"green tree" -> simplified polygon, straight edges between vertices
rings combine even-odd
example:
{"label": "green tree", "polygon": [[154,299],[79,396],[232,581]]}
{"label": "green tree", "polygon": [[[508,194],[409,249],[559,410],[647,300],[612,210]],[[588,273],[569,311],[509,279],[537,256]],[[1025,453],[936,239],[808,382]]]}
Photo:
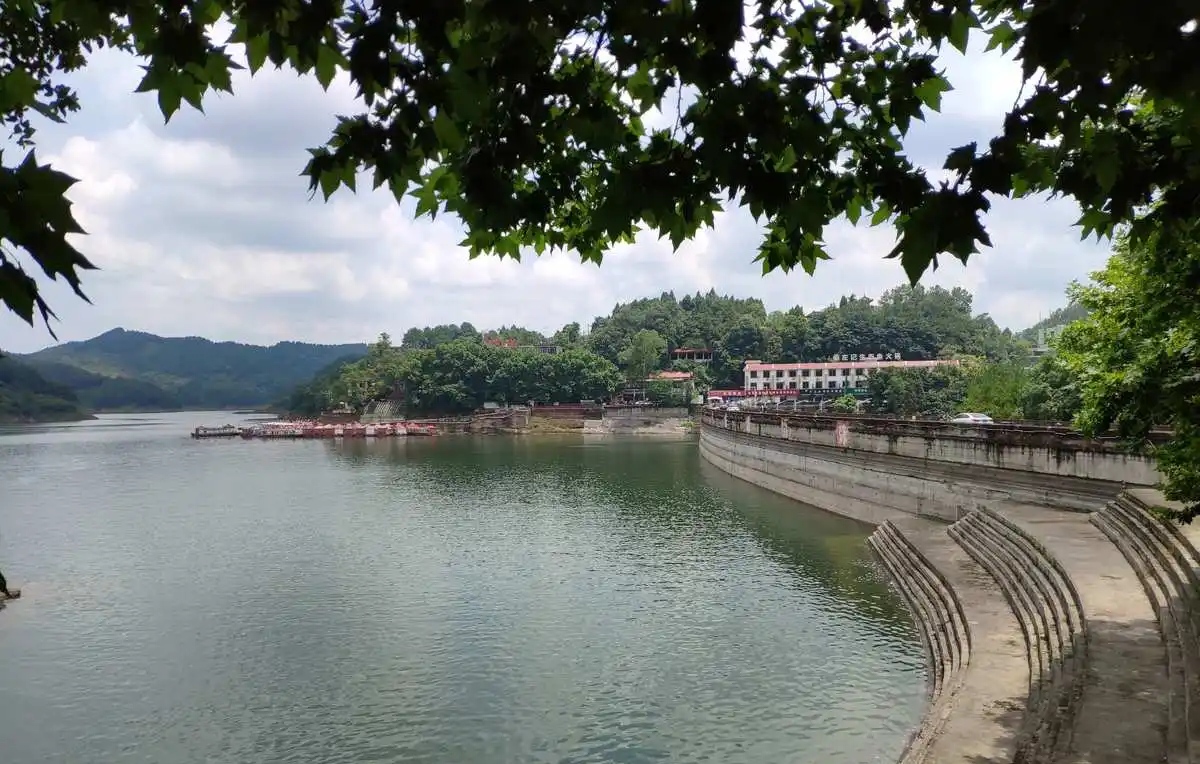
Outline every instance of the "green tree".
{"label": "green tree", "polygon": [[961,405],[964,409],[974,412],[984,413],[996,419],[1021,419],[1029,378],[1029,374],[1025,367],[1016,363],[991,364],[983,363],[974,365],[969,369],[965,397]]}
{"label": "green tree", "polygon": [[918,416],[926,418],[947,418],[960,410],[965,397],[968,377],[967,372],[960,366],[941,365],[933,368],[893,369],[878,371],[870,376],[867,386],[868,400],[867,407],[870,412],[904,416]]}
{"label": "green tree", "polygon": [[552,336],[551,342],[562,347],[573,347],[579,345],[582,340],[582,331],[579,323],[573,322],[566,325]]}
{"label": "green tree", "polygon": [[1144,446],[1152,427],[1167,426],[1175,432],[1170,442],[1156,449],[1157,463],[1165,479],[1164,495],[1185,505],[1178,519],[1189,521],[1200,512],[1200,301],[1195,290],[1200,281],[1200,222],[1164,226],[1152,235],[1139,240],[1123,234],[1104,270],[1093,275],[1093,284],[1074,284],[1069,295],[1089,312],[1087,316],[1067,326],[1057,340],[1058,359],[1078,379],[1082,405],[1075,422],[1084,433],[1094,435],[1112,430],[1138,448]]}
{"label": "green tree", "polygon": [[1080,411],[1082,404],[1078,379],[1061,359],[1054,355],[1042,357],[1031,370],[1022,396],[1021,407],[1023,417],[1032,420],[1063,422],[1071,422]]}
{"label": "green tree", "polygon": [[546,338],[539,332],[516,326],[504,327],[483,333],[484,339],[503,340],[514,340],[520,345],[540,345],[546,343]]}
{"label": "green tree", "polygon": [[641,330],[633,337],[629,346],[620,354],[620,361],[626,372],[626,376],[632,381],[641,381],[646,379],[651,372],[661,368],[667,347],[667,341],[657,332],[650,330]]}
{"label": "green tree", "polygon": [[401,348],[405,350],[426,349],[461,339],[480,341],[483,337],[472,324],[464,322],[460,325],[440,325],[431,327],[419,328],[414,327],[409,329],[402,338]]}
{"label": "green tree", "polygon": [[373,344],[363,359],[326,370],[318,378],[298,389],[293,395],[294,409],[307,413],[330,402],[346,402],[360,412],[371,401],[404,393],[407,407],[413,412],[457,414],[474,410],[487,401],[523,403],[531,400],[542,403],[565,403],[588,399],[608,399],[620,386],[623,378],[614,363],[580,348],[552,355],[532,350],[491,347],[467,336],[429,348],[402,351],[382,341]]}
{"label": "green tree", "polygon": [[[943,252],[964,261],[990,242],[981,218],[990,197],[1050,191],[1073,197],[1083,206],[1083,232],[1109,232],[1153,197],[1162,201],[1144,220],[1148,227],[1200,217],[1200,127],[1194,7],[1187,3],[1104,3],[1081,14],[1074,0],[1047,0],[1034,8],[1018,0],[893,4],[840,0],[793,3],[763,0],[748,19],[744,4],[689,0],[649,6],[636,0],[422,3],[193,0],[111,0],[100,13],[90,0],[6,2],[0,28],[0,114],[21,148],[32,148],[34,115],[62,121],[80,106],[63,76],[86,65],[86,52],[111,45],[141,56],[146,73],[137,90],[154,93],[168,119],[185,102],[199,109],[208,91],[230,91],[235,54],[254,73],[268,62],[310,74],[327,86],[339,71],[347,73],[364,102],[362,113],[340,117],[326,146],[314,149],[304,173],[325,198],[366,171],[398,197],[415,195],[417,215],[451,212],[463,220],[469,252],[517,257],[522,248],[574,250],[591,262],[646,227],[679,244],[711,224],[724,199],[733,198],[766,224],[757,257],[765,270],[814,267],[827,256],[822,232],[837,217],[895,223],[899,240],[891,252],[914,282]],[[0,301],[28,321],[52,315],[37,282],[21,265],[22,256],[82,294],[79,273],[92,265],[66,237],[80,231],[64,195],[73,179],[11,150],[0,159]],[[944,159],[949,181],[937,182],[908,158],[901,142],[913,122],[936,110],[949,85],[935,64],[939,47],[965,49],[972,33],[1017,57],[1027,84],[985,149],[975,142],[951,149]],[[676,117],[666,129],[645,118],[654,109]],[[222,21],[234,29],[227,41],[215,33]]]}
{"label": "green tree", "polygon": [[683,406],[689,404],[686,387],[666,380],[652,380],[646,384],[645,392],[647,399],[656,405],[665,406]]}
{"label": "green tree", "polygon": [[858,407],[858,401],[853,395],[845,394],[833,400],[829,403],[829,407],[832,411],[840,413],[853,413],[857,411]]}
{"label": "green tree", "polygon": [[808,354],[807,350],[810,336],[809,323],[802,308],[794,307],[788,310],[772,313],[768,318],[768,324],[778,341],[779,345],[777,360],[781,362],[799,362],[807,359]]}

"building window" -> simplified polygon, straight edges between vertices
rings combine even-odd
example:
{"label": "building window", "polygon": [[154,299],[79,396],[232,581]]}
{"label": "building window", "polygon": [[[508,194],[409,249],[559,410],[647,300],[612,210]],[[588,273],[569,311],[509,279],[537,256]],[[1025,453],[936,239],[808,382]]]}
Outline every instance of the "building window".
{"label": "building window", "polygon": [[810,371],[806,369],[801,371],[801,376],[804,377],[809,377],[810,375]]}
{"label": "building window", "polygon": [[814,370],[814,377],[819,377],[823,376],[823,370],[822,369],[818,369]]}
{"label": "building window", "polygon": [[757,378],[758,374],[757,370],[753,370],[749,372],[749,376],[752,378]]}
{"label": "building window", "polygon": [[784,389],[784,382],[780,381],[779,381],[777,382],[776,383],[776,389],[780,390]]}
{"label": "building window", "polygon": [[796,377],[796,371],[797,370],[793,369],[788,371],[788,375],[789,377],[794,378]]}
{"label": "building window", "polygon": [[807,380],[802,383],[802,388],[806,390],[809,389],[810,384]]}
{"label": "building window", "polygon": [[847,368],[843,368],[845,369],[842,369],[842,376],[846,377],[851,376],[851,369]]}
{"label": "building window", "polygon": [[797,388],[797,383],[794,381],[790,381],[788,387],[793,390]]}
{"label": "building window", "polygon": [[823,387],[823,383],[821,380],[817,380],[816,382],[815,380],[814,387],[817,389],[822,389]]}

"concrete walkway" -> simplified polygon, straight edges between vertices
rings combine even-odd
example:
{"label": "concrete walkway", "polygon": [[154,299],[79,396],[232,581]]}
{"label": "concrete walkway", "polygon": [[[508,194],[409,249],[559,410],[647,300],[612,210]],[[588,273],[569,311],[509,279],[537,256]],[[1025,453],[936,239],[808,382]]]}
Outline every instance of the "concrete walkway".
{"label": "concrete walkway", "polygon": [[919,761],[931,764],[976,764],[1013,761],[1029,688],[1029,670],[1023,638],[1014,615],[990,576],[946,534],[946,525],[914,518],[893,523],[943,575],[957,595],[967,620],[972,638],[970,661],[954,697],[947,699],[936,735],[928,744]]}
{"label": "concrete walkway", "polygon": [[1165,651],[1155,615],[1138,578],[1119,550],[1090,521],[1086,513],[1048,511],[1044,508],[1012,506],[995,509],[1042,542],[1050,553],[1063,565],[1079,593],[1089,625],[1089,662],[1078,704],[1069,756],[1059,760],[1065,764],[1157,764],[1166,760],[1167,703],[1168,689]]}

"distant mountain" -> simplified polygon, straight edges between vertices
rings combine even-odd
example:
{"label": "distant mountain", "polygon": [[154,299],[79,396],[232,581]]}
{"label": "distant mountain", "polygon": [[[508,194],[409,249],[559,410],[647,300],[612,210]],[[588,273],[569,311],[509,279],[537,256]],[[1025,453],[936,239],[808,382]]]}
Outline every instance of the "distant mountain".
{"label": "distant mountain", "polygon": [[90,418],[90,414],[83,408],[70,388],[48,380],[32,367],[11,357],[0,357],[0,423],[58,421],[75,421]]}
{"label": "distant mountain", "polygon": [[221,408],[259,406],[274,402],[336,360],[366,355],[366,344],[322,345],[286,341],[268,347],[229,342],[214,342],[200,337],[167,338],[143,332],[115,329],[89,340],[66,343],[18,358],[48,380],[69,387],[85,405],[98,410],[164,410],[184,408]]}
{"label": "distant mountain", "polygon": [[180,396],[153,383],[134,378],[105,376],[65,363],[32,360],[29,365],[46,379],[70,389],[78,399],[80,404],[93,411],[168,411],[179,410],[184,407]]}
{"label": "distant mountain", "polygon": [[1037,342],[1039,332],[1043,329],[1047,330],[1062,326],[1087,316],[1088,312],[1086,308],[1075,303],[1070,304],[1055,310],[1048,316],[1030,327],[1017,333],[1018,338],[1031,342]]}

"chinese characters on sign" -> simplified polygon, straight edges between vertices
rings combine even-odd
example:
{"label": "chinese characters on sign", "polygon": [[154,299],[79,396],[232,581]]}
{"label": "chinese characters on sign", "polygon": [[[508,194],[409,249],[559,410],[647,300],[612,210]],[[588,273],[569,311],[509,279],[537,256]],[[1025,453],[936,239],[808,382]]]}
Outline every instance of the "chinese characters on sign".
{"label": "chinese characters on sign", "polygon": [[884,360],[888,361],[897,360],[901,360],[901,354],[898,352],[889,352],[880,354],[836,354],[830,357],[832,362],[856,361],[877,361]]}

